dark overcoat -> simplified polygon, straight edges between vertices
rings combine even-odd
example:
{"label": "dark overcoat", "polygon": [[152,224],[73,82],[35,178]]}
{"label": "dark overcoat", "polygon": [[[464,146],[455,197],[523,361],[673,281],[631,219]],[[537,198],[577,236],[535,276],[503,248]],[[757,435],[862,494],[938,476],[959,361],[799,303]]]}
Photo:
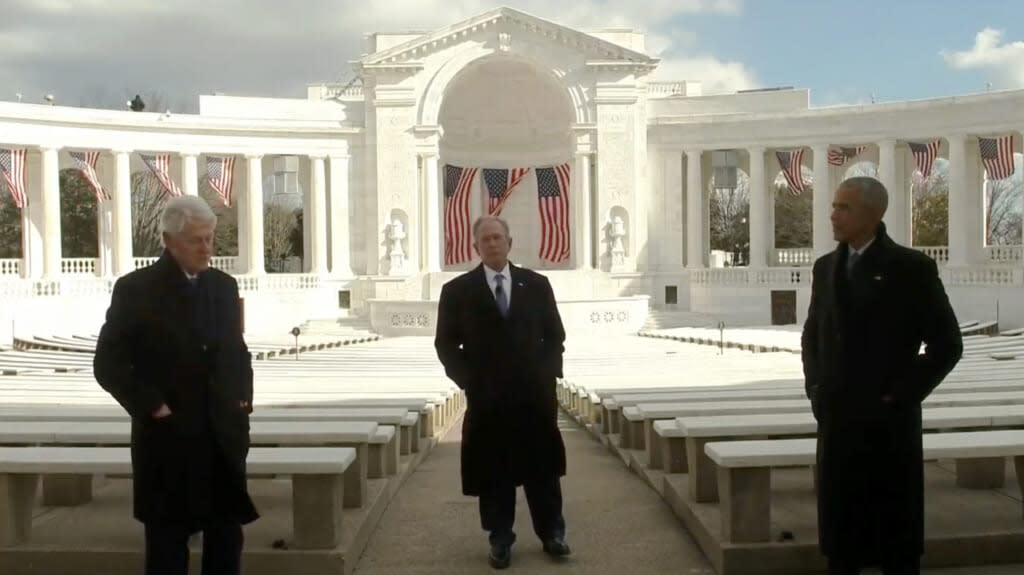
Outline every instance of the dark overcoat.
{"label": "dark overcoat", "polygon": [[835,560],[867,566],[917,557],[923,553],[924,526],[921,403],[953,368],[962,354],[961,333],[933,260],[917,251],[895,244],[880,224],[878,234],[847,277],[847,244],[815,261],[810,306],[802,337],[803,364],[807,393],[819,426],[817,455],[819,542],[823,554]]}
{"label": "dark overcoat", "polygon": [[467,410],[463,424],[461,470],[463,494],[477,495],[493,486],[505,484],[520,485],[534,479],[544,480],[564,476],[566,468],[565,449],[557,422],[556,378],[561,377],[565,334],[552,289],[546,276],[510,264],[510,302],[507,318],[502,317],[481,265],[443,285],[439,303],[435,347],[448,376],[467,393]]}
{"label": "dark overcoat", "polygon": [[[252,403],[252,359],[242,336],[237,282],[229,275],[212,268],[201,273],[195,288],[169,253],[165,253],[155,264],[120,277],[114,285],[112,300],[97,343],[94,365],[95,379],[125,408],[132,418],[131,442],[135,517],[142,522],[185,526],[194,531],[211,519],[235,519],[244,524],[259,517],[246,488],[246,458],[249,447],[249,412],[239,402]],[[164,403],[173,414],[157,420],[152,415]]]}

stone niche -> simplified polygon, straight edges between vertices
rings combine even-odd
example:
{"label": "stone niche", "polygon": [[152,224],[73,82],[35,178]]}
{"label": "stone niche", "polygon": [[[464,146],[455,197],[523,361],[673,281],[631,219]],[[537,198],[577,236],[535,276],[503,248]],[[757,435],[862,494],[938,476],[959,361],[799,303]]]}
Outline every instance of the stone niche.
{"label": "stone niche", "polygon": [[394,276],[408,275],[414,271],[410,266],[409,247],[410,227],[408,214],[400,209],[392,209],[383,223],[383,229],[381,245],[381,269],[385,271],[383,275]]}
{"label": "stone niche", "polygon": [[615,205],[607,211],[602,228],[602,252],[600,260],[601,270],[615,272],[627,270],[627,261],[630,254],[631,232],[630,220],[628,211],[620,205]]}

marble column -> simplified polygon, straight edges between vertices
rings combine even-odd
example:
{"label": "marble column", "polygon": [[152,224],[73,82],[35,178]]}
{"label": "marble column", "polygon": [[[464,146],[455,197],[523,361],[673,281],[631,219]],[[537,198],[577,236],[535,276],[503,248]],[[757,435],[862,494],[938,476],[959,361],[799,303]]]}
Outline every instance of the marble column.
{"label": "marble column", "polygon": [[327,262],[327,239],[326,226],[327,222],[326,199],[325,156],[310,156],[310,173],[310,212],[307,216],[307,225],[311,226],[310,231],[310,273],[321,275],[326,275],[328,271]]}
{"label": "marble column", "polygon": [[437,150],[431,150],[421,154],[424,171],[424,190],[423,199],[425,207],[425,235],[424,241],[425,249],[425,272],[441,272],[442,228],[441,205],[439,171],[439,155]]}
{"label": "marble column", "polygon": [[823,144],[812,147],[813,159],[813,173],[814,177],[812,226],[813,230],[813,255],[815,259],[833,250],[835,246],[830,221],[834,191],[831,186],[830,176],[831,172],[827,157],[828,151],[828,144]]}
{"label": "marble column", "polygon": [[197,155],[193,153],[181,153],[182,165],[182,191],[183,195],[198,196],[198,170]]}
{"label": "marble column", "polygon": [[114,174],[114,184],[111,194],[113,235],[113,272],[115,276],[124,275],[134,270],[132,232],[131,178],[130,157],[131,151],[117,150],[113,152],[115,165]]}
{"label": "marble column", "polygon": [[909,229],[906,202],[905,180],[903,179],[902,158],[897,156],[896,140],[884,140],[878,143],[879,151],[878,179],[885,187],[888,192],[889,198],[888,208],[884,218],[888,233],[896,243],[910,245],[908,234]]}
{"label": "marble column", "polygon": [[265,272],[264,259],[263,199],[262,180],[262,155],[246,155],[247,165],[247,189],[246,206],[247,210],[245,235],[246,253],[248,260],[245,264],[245,273],[249,275],[261,275]]}
{"label": "marble column", "polygon": [[749,156],[749,192],[750,196],[749,225],[750,268],[762,268],[768,266],[768,236],[767,232],[769,221],[768,198],[765,170],[765,149],[761,147],[751,147],[747,149]]}
{"label": "marble column", "polygon": [[576,269],[593,269],[593,259],[591,236],[591,220],[590,165],[590,156],[588,152],[577,151],[575,155],[574,175],[576,182],[577,198],[575,214],[576,228]]}
{"label": "marble column", "polygon": [[351,252],[350,239],[351,233],[350,212],[349,168],[351,159],[350,155],[331,155],[329,160],[330,214],[331,221],[330,232],[331,249],[330,254],[330,272],[333,277],[346,279],[355,276],[351,268]]}
{"label": "marble column", "polygon": [[661,158],[662,164],[664,188],[662,209],[663,233],[662,257],[661,261],[663,268],[675,272],[684,266],[685,254],[683,247],[686,241],[683,236],[684,224],[683,220],[684,208],[683,155],[680,149],[664,149]]}
{"label": "marble column", "polygon": [[62,248],[61,242],[60,200],[59,177],[59,161],[57,148],[42,148],[42,172],[41,177],[42,189],[43,229],[43,277],[47,279],[55,279],[60,277],[61,273]]}
{"label": "marble column", "polygon": [[946,137],[949,146],[948,191],[948,266],[953,267],[965,267],[968,263],[968,236],[967,232],[969,219],[967,212],[969,185],[967,174],[967,161],[966,146],[967,138],[965,134],[954,134]]}
{"label": "marble column", "polygon": [[703,236],[704,224],[704,217],[703,213],[704,201],[702,169],[702,150],[691,149],[685,151],[687,159],[687,188],[686,192],[687,204],[687,268],[694,269],[704,268],[704,240]]}

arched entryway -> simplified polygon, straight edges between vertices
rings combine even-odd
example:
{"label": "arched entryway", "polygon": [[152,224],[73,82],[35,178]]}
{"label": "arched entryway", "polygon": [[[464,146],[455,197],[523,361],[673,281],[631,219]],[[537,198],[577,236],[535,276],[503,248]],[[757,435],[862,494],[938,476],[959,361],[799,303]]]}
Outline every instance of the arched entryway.
{"label": "arched entryway", "polygon": [[[550,269],[569,269],[576,254],[568,260],[556,264],[540,258],[542,225],[539,207],[536,169],[564,164],[572,165],[572,126],[575,120],[573,106],[566,89],[551,71],[542,69],[535,64],[512,56],[495,55],[478,59],[465,66],[452,80],[445,90],[438,117],[442,135],[439,144],[440,164],[479,169],[472,186],[470,201],[471,219],[488,212],[487,189],[483,180],[483,168],[503,169],[532,168],[510,193],[501,210],[501,216],[509,222],[513,239],[512,260],[525,266]],[[469,262],[458,266],[446,266],[446,269],[463,269],[474,264]],[[567,230],[565,236],[567,242],[573,231]]]}

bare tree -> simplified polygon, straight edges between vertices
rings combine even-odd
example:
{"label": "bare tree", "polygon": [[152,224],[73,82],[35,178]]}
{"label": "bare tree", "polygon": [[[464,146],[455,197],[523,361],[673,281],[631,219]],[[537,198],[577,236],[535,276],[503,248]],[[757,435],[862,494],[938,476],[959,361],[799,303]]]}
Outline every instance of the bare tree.
{"label": "bare tree", "polygon": [[136,257],[150,257],[159,256],[162,252],[162,243],[159,230],[159,222],[162,211],[167,199],[166,192],[155,175],[148,171],[140,171],[132,174],[131,178],[132,222],[132,236],[133,252]]}
{"label": "bare tree", "polygon": [[268,271],[276,271],[281,268],[280,263],[293,253],[293,234],[298,224],[297,211],[278,204],[267,204],[264,210],[264,235],[265,257],[269,263],[267,267]]}
{"label": "bare tree", "polygon": [[0,258],[9,259],[22,258],[22,210],[16,207],[5,182],[0,177]]}
{"label": "bare tree", "polygon": [[917,246],[948,246],[948,161],[940,158],[935,161],[932,171],[927,180],[914,179],[912,191],[913,201],[912,226],[912,245]]}
{"label": "bare tree", "polygon": [[812,247],[813,239],[813,229],[812,225],[814,180],[812,171],[804,167],[802,173],[804,184],[804,191],[799,194],[792,194],[781,170],[777,175],[774,181],[775,215],[775,226],[774,233],[776,249],[791,249]]}
{"label": "bare tree", "polygon": [[1010,177],[1000,180],[986,180],[985,208],[986,240],[987,245],[1020,245],[1022,241],[1021,230],[1021,197],[1022,175],[1021,154],[1014,154],[1015,171]]}
{"label": "bare tree", "polygon": [[749,253],[749,177],[742,171],[737,172],[737,186],[733,188],[717,188],[712,177],[709,206],[710,232],[710,249],[734,253],[737,259],[746,260],[745,254]]}

